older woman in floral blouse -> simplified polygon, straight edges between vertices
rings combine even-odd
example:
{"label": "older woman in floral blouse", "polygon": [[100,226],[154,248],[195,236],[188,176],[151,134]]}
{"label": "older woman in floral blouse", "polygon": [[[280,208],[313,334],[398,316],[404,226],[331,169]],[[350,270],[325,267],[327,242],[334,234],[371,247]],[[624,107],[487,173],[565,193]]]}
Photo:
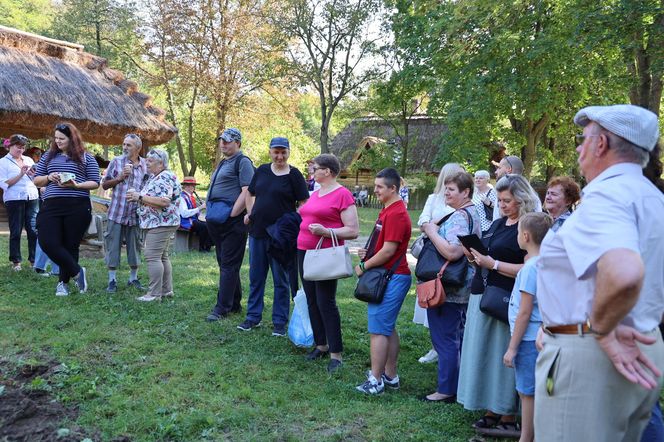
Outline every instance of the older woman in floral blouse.
{"label": "older woman in floral blouse", "polygon": [[178,201],[182,191],[176,176],[172,171],[168,170],[168,155],[164,150],[154,149],[147,154],[146,161],[148,171],[151,175],[140,193],[132,189],[128,190],[127,197],[128,201],[139,202],[138,211],[140,227],[146,230],[144,253],[149,276],[149,288],[147,293],[136,300],[147,302],[173,296],[172,277],[171,265],[168,252],[170,240],[180,223],[180,218],[178,210]]}

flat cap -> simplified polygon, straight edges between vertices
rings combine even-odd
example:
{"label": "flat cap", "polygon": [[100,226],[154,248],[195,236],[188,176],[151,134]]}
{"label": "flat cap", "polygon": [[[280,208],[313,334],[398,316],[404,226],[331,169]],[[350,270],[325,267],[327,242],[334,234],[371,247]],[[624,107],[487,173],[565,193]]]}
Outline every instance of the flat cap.
{"label": "flat cap", "polygon": [[275,148],[282,148],[291,150],[290,149],[289,141],[287,138],[283,137],[275,137],[271,139],[270,144],[270,149]]}
{"label": "flat cap", "polygon": [[657,116],[652,112],[644,108],[633,105],[613,105],[609,106],[592,106],[581,109],[574,117],[574,123],[580,126],[584,127],[592,121],[618,136],[647,151],[652,151],[658,140],[659,136],[659,128]]}

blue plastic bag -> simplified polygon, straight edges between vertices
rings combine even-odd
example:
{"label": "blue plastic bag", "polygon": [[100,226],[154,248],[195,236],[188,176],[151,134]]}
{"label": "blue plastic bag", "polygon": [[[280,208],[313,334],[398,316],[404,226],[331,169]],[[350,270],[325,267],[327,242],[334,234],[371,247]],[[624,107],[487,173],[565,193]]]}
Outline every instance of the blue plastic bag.
{"label": "blue plastic bag", "polygon": [[306,296],[304,290],[300,289],[294,299],[294,308],[290,320],[288,328],[288,337],[293,343],[295,345],[299,347],[311,347],[314,343],[313,333],[310,321],[307,304]]}

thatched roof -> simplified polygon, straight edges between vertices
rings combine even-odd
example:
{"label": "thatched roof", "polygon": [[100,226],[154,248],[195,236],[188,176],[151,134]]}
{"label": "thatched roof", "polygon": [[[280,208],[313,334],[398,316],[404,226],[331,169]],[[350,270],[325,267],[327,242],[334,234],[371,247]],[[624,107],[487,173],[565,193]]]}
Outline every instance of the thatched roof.
{"label": "thatched roof", "polygon": [[147,145],[163,144],[174,136],[176,129],[164,121],[165,111],[151,105],[151,97],[138,91],[137,83],[126,79],[121,72],[109,68],[106,59],[84,52],[82,46],[51,39],[5,27],[0,25],[0,136],[6,137],[14,133],[21,133],[31,138],[44,138],[52,135],[55,124],[60,121],[72,122],[81,132],[85,141],[100,144],[120,144],[127,133],[138,133]]}
{"label": "thatched roof", "polygon": [[[352,120],[333,140],[329,151],[340,159],[342,169],[346,169],[359,155],[368,143],[371,147],[378,142],[394,142],[398,144],[399,140],[393,126],[381,118],[375,117],[365,117]],[[417,115],[410,118],[409,136],[408,171],[420,171],[428,172],[435,171],[433,164],[439,149],[441,136],[446,130],[446,126],[441,120],[424,115]]]}

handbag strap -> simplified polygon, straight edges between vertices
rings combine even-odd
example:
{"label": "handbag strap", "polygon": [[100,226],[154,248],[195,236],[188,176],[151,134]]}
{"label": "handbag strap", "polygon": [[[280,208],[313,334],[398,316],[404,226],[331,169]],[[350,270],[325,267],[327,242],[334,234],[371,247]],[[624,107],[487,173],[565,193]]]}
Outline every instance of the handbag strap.
{"label": "handbag strap", "polygon": [[448,214],[442,218],[437,222],[435,224],[439,226],[440,226],[452,216],[456,211],[456,210]]}

